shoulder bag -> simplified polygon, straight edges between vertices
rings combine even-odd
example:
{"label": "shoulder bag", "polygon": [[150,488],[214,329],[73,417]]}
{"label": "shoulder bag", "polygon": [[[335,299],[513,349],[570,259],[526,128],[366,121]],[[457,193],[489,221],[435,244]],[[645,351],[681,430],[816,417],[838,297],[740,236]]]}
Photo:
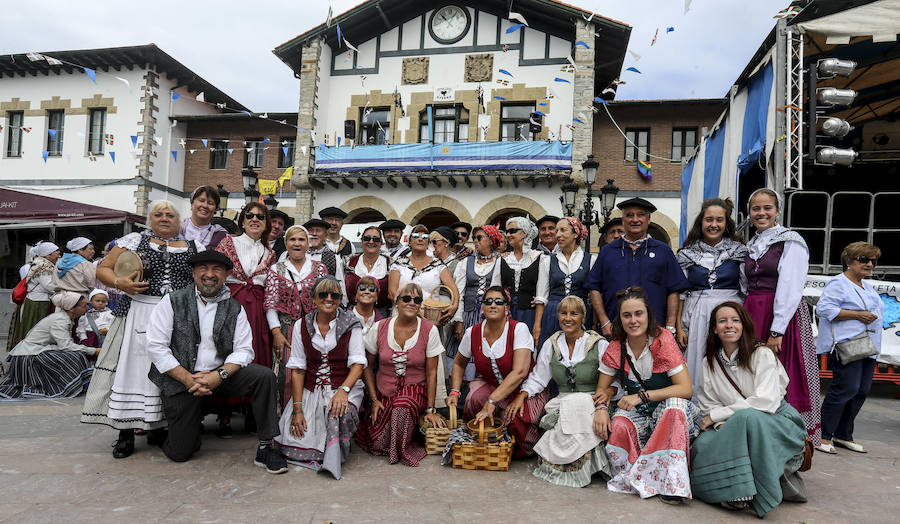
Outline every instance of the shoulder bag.
{"label": "shoulder bag", "polygon": [[[869,331],[868,327],[860,334],[846,341],[840,342],[834,341],[833,321],[830,325],[833,339],[832,350],[842,365],[846,365],[859,360],[877,355],[879,351],[868,335]],[[857,289],[855,290],[867,311],[868,307],[864,299]]]}

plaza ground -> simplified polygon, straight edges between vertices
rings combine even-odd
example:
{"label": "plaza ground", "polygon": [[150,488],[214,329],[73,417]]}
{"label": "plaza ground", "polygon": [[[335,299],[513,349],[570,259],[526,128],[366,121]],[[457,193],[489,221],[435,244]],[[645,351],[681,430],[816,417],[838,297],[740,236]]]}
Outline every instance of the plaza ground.
{"label": "plaza ground", "polygon": [[[110,453],[116,433],[107,427],[79,424],[82,398],[60,401],[0,402],[0,522],[284,522],[468,522],[629,522],[689,523],[758,521],[751,512],[737,514],[694,500],[681,507],[670,507],[656,500],[611,493],[599,479],[584,489],[554,487],[531,476],[535,460],[516,461],[509,472],[462,471],[440,466],[437,456],[428,456],[417,469],[390,464],[382,457],[373,457],[355,448],[345,466],[342,481],[295,466],[285,475],[269,475],[252,463],[255,438],[241,431],[241,419],[235,418],[235,438],[225,441],[206,431],[201,451],[188,463],[174,463],[139,437],[135,455],[118,461]],[[897,522],[900,506],[900,401],[893,398],[896,386],[877,386],[857,420],[856,438],[870,450],[865,456],[840,449],[837,456],[816,453],[813,469],[804,475],[810,501],[805,504],[784,503],[768,515],[765,521],[802,523]],[[213,416],[204,421],[210,431],[215,425]]]}

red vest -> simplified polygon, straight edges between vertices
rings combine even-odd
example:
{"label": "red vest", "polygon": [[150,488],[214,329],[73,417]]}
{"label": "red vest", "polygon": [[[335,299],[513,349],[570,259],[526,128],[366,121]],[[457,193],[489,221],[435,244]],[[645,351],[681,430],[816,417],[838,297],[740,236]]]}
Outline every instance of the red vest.
{"label": "red vest", "polygon": [[[347,266],[349,270],[345,272],[345,276],[346,290],[350,304],[356,304],[356,296],[358,284],[361,279],[354,271],[356,266],[360,261],[361,255],[354,255],[349,258]],[[389,273],[382,278],[378,279],[379,291],[376,302],[375,307],[383,309],[389,307],[391,304],[388,294],[388,287]],[[390,267],[389,260],[386,266]]]}
{"label": "red vest", "polygon": [[[471,340],[471,352],[476,370],[482,379],[495,387],[499,386],[491,364],[491,359],[485,356],[482,350],[482,323],[478,323],[472,327]],[[513,370],[514,356],[514,341],[515,327],[519,322],[513,320],[509,320],[506,336],[506,350],[503,356],[496,361],[501,375],[505,378]],[[534,367],[534,358],[531,362],[531,367]]]}
{"label": "red vest", "polygon": [[[387,318],[377,323],[378,335],[378,354],[379,366],[376,378],[378,392],[386,397],[391,397],[396,394],[401,378],[396,374],[394,364],[392,360],[393,352],[388,342],[388,326],[392,319]],[[421,319],[417,342],[407,353],[407,358],[404,385],[417,384],[426,385],[425,365],[426,361],[426,349],[430,331],[433,325],[429,320]]]}
{"label": "red vest", "polygon": [[[349,374],[349,368],[347,364],[349,348],[348,348],[352,330],[347,330],[339,339],[336,346],[325,355],[330,368],[330,376],[329,381],[332,388],[337,388],[343,384]],[[312,346],[312,340],[305,319],[301,318],[297,321],[301,323],[301,337],[306,358],[307,368],[304,379],[304,388],[311,391],[315,389],[318,370],[322,362],[323,354]]]}

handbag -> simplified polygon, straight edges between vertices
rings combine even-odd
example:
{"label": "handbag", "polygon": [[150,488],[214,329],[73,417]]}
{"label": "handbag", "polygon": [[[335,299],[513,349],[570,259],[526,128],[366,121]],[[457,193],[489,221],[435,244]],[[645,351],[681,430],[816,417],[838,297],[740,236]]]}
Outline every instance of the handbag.
{"label": "handbag", "polygon": [[[868,335],[869,330],[866,328],[863,333],[843,342],[834,342],[831,351],[835,352],[836,356],[842,365],[846,365],[853,362],[877,355],[879,351]],[[857,289],[855,290],[867,311],[868,307],[864,299]],[[835,337],[834,334],[833,323],[830,323],[833,341]]]}
{"label": "handbag", "polygon": [[[804,472],[810,470],[812,463],[812,458],[815,448],[812,440],[807,433],[804,437],[803,461],[798,471]],[[726,370],[719,357],[715,358],[724,376],[741,397],[746,400],[746,397],[738,386]]]}
{"label": "handbag", "polygon": [[12,291],[11,298],[14,303],[18,305],[22,305],[26,299],[27,293],[28,277],[21,279]]}

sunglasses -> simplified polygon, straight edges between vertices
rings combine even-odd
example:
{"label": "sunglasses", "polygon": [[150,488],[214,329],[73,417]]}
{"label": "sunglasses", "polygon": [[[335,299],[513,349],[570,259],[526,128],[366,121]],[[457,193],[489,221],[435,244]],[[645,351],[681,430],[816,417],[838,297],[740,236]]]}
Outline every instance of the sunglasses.
{"label": "sunglasses", "polygon": [[460,238],[468,238],[469,234],[469,233],[462,231],[457,231],[457,236]]}
{"label": "sunglasses", "polygon": [[518,228],[510,228],[506,229],[506,234],[509,235],[517,233],[522,231],[522,229]]}
{"label": "sunglasses", "polygon": [[437,245],[441,242],[447,242],[446,240],[442,239],[434,239],[430,241],[432,245]]}
{"label": "sunglasses", "polygon": [[411,239],[423,239],[427,240],[430,234],[426,233],[413,233],[409,235]]}
{"label": "sunglasses", "polygon": [[404,302],[404,303],[408,303],[412,301],[414,304],[419,305],[423,302],[423,298],[418,296],[414,297],[409,295],[405,295],[398,298]]}
{"label": "sunglasses", "polygon": [[325,300],[330,297],[333,300],[339,300],[342,298],[342,294],[339,292],[318,292],[317,297],[321,300]]}
{"label": "sunglasses", "polygon": [[873,258],[865,256],[860,256],[855,259],[864,265],[867,264],[871,262],[873,266],[877,265],[878,258]]}
{"label": "sunglasses", "polygon": [[505,299],[501,298],[485,298],[487,299],[483,299],[483,304],[489,306],[493,305],[502,306],[506,304],[507,303]]}
{"label": "sunglasses", "polygon": [[361,238],[362,242],[368,242],[381,243],[382,241],[381,237],[369,236],[362,236]]}
{"label": "sunglasses", "polygon": [[245,219],[248,220],[254,218],[264,222],[266,217],[265,214],[259,213],[247,212],[245,215]]}
{"label": "sunglasses", "polygon": [[377,292],[377,287],[373,285],[359,285],[357,289],[358,292],[362,292],[366,291],[373,292]]}
{"label": "sunglasses", "polygon": [[483,241],[481,240],[488,238],[487,236],[483,235],[476,235],[473,239],[477,242]]}

